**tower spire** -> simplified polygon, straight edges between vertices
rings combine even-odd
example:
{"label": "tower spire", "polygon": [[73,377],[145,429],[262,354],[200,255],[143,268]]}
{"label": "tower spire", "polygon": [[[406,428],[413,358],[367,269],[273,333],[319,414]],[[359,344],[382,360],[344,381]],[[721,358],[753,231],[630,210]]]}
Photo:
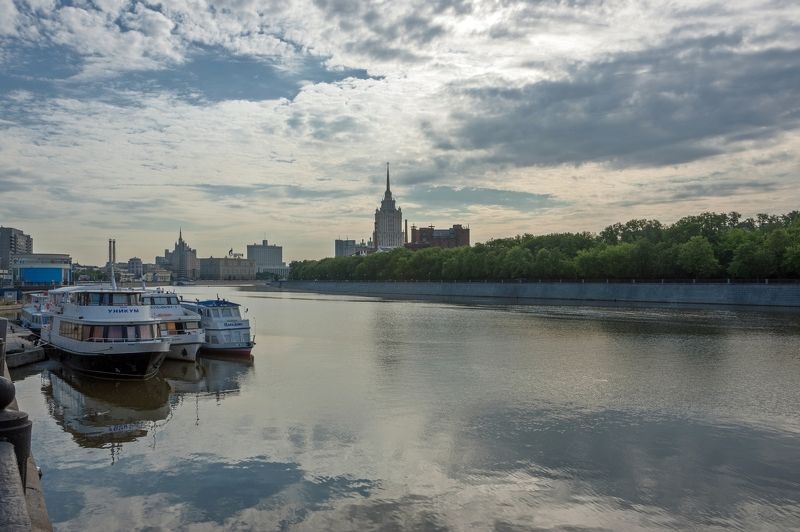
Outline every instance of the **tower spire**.
{"label": "tower spire", "polygon": [[389,192],[390,192],[390,188],[389,171],[389,162],[387,162],[386,165],[387,170],[386,171],[386,191]]}

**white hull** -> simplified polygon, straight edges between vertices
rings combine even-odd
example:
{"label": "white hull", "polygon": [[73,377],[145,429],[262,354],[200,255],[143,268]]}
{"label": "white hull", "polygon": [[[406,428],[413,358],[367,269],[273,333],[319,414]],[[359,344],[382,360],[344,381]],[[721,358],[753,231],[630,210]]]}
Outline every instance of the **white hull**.
{"label": "white hull", "polygon": [[170,344],[170,348],[166,356],[167,359],[191,362],[196,361],[197,354],[202,344],[198,342],[192,343],[177,344],[173,342]]}

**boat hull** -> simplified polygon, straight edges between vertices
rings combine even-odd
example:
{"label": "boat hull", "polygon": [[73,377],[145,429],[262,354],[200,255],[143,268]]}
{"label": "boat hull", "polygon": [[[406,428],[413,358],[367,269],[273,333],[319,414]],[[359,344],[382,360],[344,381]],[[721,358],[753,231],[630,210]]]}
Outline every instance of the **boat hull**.
{"label": "boat hull", "polygon": [[171,343],[170,348],[166,355],[166,358],[173,360],[192,362],[196,361],[197,354],[201,346],[201,343],[191,343],[181,344]]}
{"label": "boat hull", "polygon": [[78,372],[98,378],[126,380],[144,380],[153,377],[158,371],[166,356],[167,351],[147,351],[128,353],[102,354],[94,354],[70,352],[63,349],[56,349],[57,355],[63,364]]}
{"label": "boat hull", "polygon": [[213,345],[204,344],[200,350],[200,354],[205,356],[230,358],[245,359],[251,358],[252,344],[246,345],[239,345],[229,346],[217,344]]}

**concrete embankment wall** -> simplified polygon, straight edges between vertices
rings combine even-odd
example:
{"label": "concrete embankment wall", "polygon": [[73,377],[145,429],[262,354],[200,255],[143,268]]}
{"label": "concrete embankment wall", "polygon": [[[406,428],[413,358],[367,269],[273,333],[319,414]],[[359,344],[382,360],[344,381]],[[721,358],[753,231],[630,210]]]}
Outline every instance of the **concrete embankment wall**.
{"label": "concrete embankment wall", "polygon": [[684,284],[664,283],[534,282],[527,283],[511,282],[498,283],[494,282],[345,282],[323,281],[287,281],[280,283],[280,290],[291,291],[361,295],[395,298],[491,300],[517,304],[536,304],[548,302],[568,302],[589,304],[599,302],[693,305],[719,305],[800,308],[800,284],[710,283],[688,283]]}

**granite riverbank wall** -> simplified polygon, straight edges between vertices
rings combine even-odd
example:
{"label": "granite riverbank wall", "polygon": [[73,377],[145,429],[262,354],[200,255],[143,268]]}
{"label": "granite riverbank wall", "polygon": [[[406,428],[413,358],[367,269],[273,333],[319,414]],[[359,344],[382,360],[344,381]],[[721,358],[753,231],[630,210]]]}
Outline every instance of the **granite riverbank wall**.
{"label": "granite riverbank wall", "polygon": [[403,299],[427,299],[525,304],[566,303],[591,305],[617,303],[668,305],[707,305],[784,308],[800,310],[800,283],[669,283],[651,282],[647,283],[589,282],[353,282],[327,281],[285,281],[272,286],[277,289],[285,291],[359,295]]}

